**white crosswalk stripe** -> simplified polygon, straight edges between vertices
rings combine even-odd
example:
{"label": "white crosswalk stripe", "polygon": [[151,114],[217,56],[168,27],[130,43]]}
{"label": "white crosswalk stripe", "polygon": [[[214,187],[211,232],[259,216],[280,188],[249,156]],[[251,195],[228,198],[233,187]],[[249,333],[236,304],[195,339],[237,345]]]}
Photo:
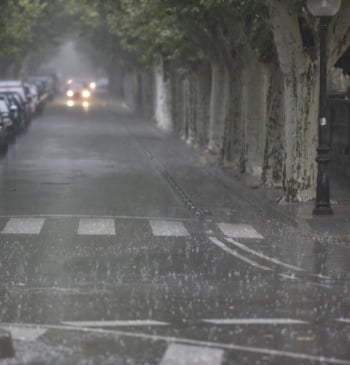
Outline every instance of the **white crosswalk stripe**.
{"label": "white crosswalk stripe", "polygon": [[105,235],[112,236],[116,234],[114,221],[113,219],[93,218],[83,218],[79,220],[78,235]]}
{"label": "white crosswalk stripe", "polygon": [[40,234],[42,228],[44,224],[45,220],[44,218],[11,218],[7,223],[1,233],[4,234],[36,234],[36,235]]}
{"label": "white crosswalk stripe", "polygon": [[218,365],[222,364],[224,355],[224,351],[220,349],[202,347],[178,344],[171,344],[167,349],[163,358],[160,363],[160,365]]}
{"label": "white crosswalk stripe", "polygon": [[15,327],[9,326],[7,327],[0,327],[0,328],[8,331],[11,333],[12,339],[16,340],[25,341],[35,341],[40,337],[44,335],[48,330],[44,328],[26,327]]}
{"label": "white crosswalk stripe", "polygon": [[188,231],[182,222],[177,221],[173,221],[151,220],[149,222],[154,236],[162,236],[185,237],[190,236],[190,235]]}
{"label": "white crosswalk stripe", "polygon": [[217,223],[219,224],[217,224],[222,233],[227,237],[234,238],[244,238],[259,239],[263,239],[264,237],[255,230],[251,225],[243,224]]}

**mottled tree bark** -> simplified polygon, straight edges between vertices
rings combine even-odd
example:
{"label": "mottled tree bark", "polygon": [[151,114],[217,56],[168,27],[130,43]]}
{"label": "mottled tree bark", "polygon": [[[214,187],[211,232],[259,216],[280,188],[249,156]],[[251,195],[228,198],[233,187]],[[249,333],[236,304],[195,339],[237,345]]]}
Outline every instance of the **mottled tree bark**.
{"label": "mottled tree bark", "polygon": [[284,122],[283,93],[283,77],[278,64],[272,63],[268,65],[269,83],[266,104],[267,108],[266,123],[266,136],[264,156],[264,163],[262,179],[262,183],[268,186],[282,188],[285,165],[285,145]]}
{"label": "mottled tree bark", "polygon": [[316,161],[315,163],[317,140],[317,124],[319,83],[318,64],[310,59],[304,51],[298,21],[298,13],[293,0],[284,1],[274,0],[270,2],[270,13],[275,43],[278,54],[280,66],[283,76],[283,101],[285,125],[285,165],[284,188],[287,201],[305,201],[313,198],[315,194],[316,170]]}
{"label": "mottled tree bark", "polygon": [[211,71],[210,64],[205,63],[200,65],[196,71],[195,78],[196,86],[195,84],[196,96],[196,121],[195,119],[196,127],[195,144],[199,146],[207,146],[208,142],[209,115],[209,111],[211,90]]}
{"label": "mottled tree bark", "polygon": [[165,69],[163,60],[160,60],[155,67],[155,101],[154,99],[155,107],[154,105],[155,112],[155,119],[158,127],[165,130],[172,130],[173,126],[171,114],[172,95],[171,94],[171,79],[169,73]]}
{"label": "mottled tree bark", "polygon": [[214,61],[211,63],[212,77],[211,88],[210,107],[209,130],[209,143],[208,147],[211,152],[216,155],[221,156],[223,152],[224,142],[224,136],[228,115],[229,91],[229,73],[227,67],[223,62]]}
{"label": "mottled tree bark", "polygon": [[[284,99],[283,103],[285,120],[285,151],[286,155],[285,164],[284,188],[287,201],[302,201],[314,198],[317,170],[315,159],[318,140],[319,77],[319,66],[318,57],[314,58],[304,50],[300,31],[296,6],[294,0],[270,0],[270,13],[275,43],[279,58],[280,66],[283,76],[284,89],[283,93]],[[349,22],[350,12],[350,2],[345,2],[339,14],[330,26],[329,64],[331,67],[350,44],[350,26]],[[316,33],[316,40],[319,38]]]}

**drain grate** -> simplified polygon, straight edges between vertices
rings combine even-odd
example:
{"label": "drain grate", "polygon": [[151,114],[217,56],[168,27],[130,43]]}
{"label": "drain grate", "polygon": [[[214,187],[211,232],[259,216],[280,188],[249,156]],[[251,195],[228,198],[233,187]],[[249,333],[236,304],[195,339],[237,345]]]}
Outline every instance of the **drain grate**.
{"label": "drain grate", "polygon": [[[131,138],[135,146],[142,154],[146,154],[149,159],[154,170],[161,174],[169,184],[183,202],[191,212],[194,216],[201,217],[211,214],[209,210],[202,209],[196,206],[185,192],[180,186],[167,171],[168,170],[164,169],[152,152],[148,150],[146,146],[136,138]],[[130,129],[126,127],[127,132],[131,137]]]}
{"label": "drain grate", "polygon": [[201,216],[210,215],[210,211],[208,210],[202,209],[196,206],[185,192],[173,178],[165,169],[162,169],[161,172],[162,175],[170,185],[187,207],[192,213],[193,215],[197,216]]}

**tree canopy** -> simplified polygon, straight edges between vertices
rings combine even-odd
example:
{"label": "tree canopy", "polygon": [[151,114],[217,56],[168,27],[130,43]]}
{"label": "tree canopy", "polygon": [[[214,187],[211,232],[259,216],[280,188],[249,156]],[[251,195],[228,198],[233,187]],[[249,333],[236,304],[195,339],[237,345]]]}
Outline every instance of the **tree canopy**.
{"label": "tree canopy", "polygon": [[67,32],[70,23],[67,10],[70,4],[63,0],[2,0],[0,7],[0,64],[4,68],[18,64],[21,66],[25,63],[35,62],[52,53],[59,42],[63,34]]}
{"label": "tree canopy", "polygon": [[[5,60],[12,61],[23,60],[29,53],[34,60],[53,51],[62,38],[69,34],[77,34],[91,44],[90,51],[91,55],[101,54],[103,61],[115,59],[116,53],[130,61],[133,54],[133,59],[144,64],[151,64],[159,57],[188,65],[213,58],[232,58],[247,41],[252,48],[258,52],[261,61],[269,61],[275,54],[269,14],[269,4],[275,1],[251,0],[79,0],[2,0],[0,7],[0,62]],[[305,15],[304,1],[294,1],[294,7],[299,9],[301,34],[305,49],[312,52],[316,21]]]}

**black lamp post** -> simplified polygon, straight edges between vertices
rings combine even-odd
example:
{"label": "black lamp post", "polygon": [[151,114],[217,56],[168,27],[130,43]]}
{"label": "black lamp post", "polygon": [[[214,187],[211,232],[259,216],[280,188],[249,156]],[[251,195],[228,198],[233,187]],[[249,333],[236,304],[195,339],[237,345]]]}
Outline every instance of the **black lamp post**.
{"label": "black lamp post", "polygon": [[316,204],[313,215],[329,215],[333,213],[330,203],[330,189],[328,171],[328,167],[330,159],[329,154],[330,149],[329,144],[329,124],[327,120],[328,109],[327,94],[327,45],[328,27],[331,17],[335,15],[339,10],[341,5],[341,0],[307,0],[307,7],[311,14],[319,18],[320,22],[319,26],[320,48],[320,85],[319,108],[319,115],[318,130],[319,138],[317,150],[317,156],[316,160],[318,165]]}

